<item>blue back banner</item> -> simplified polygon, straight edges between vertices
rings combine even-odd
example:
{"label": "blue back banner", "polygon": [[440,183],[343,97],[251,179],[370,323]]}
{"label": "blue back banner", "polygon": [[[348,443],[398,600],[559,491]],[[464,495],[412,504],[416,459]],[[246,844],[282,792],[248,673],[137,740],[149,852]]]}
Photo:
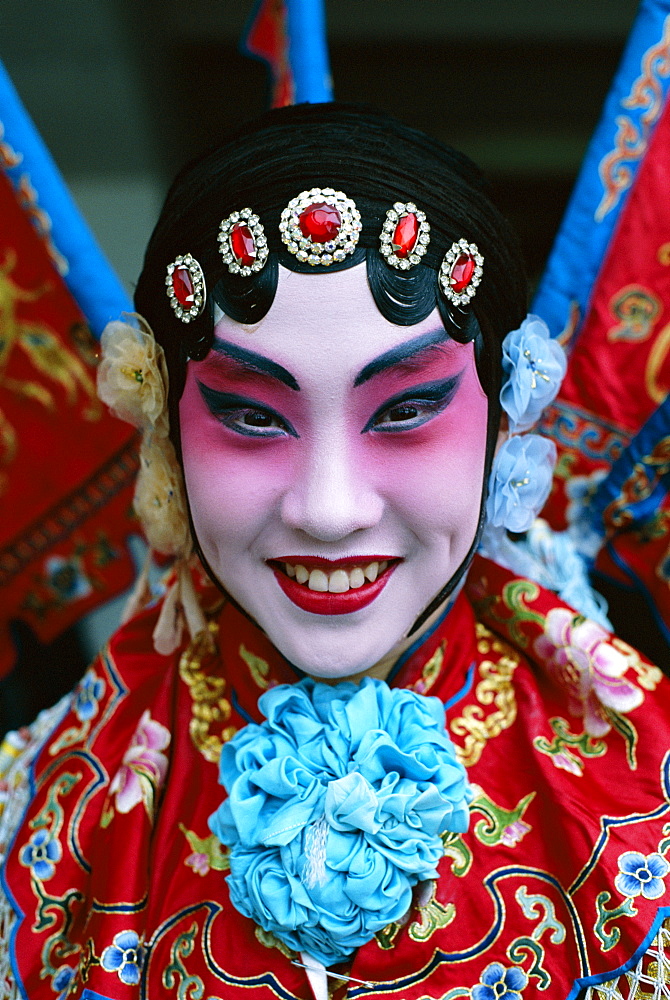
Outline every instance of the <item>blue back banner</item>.
{"label": "blue back banner", "polygon": [[243,34],[240,47],[243,52],[265,62],[269,67],[272,78],[271,106],[278,107],[300,103],[321,103],[331,101],[333,96],[328,54],[325,9],[323,0],[258,0]]}
{"label": "blue back banner", "polygon": [[532,311],[545,319],[553,336],[578,332],[579,322],[585,315],[592,290],[622,209],[634,182],[665,101],[670,83],[670,67],[667,56],[667,43],[670,38],[670,0],[642,0],[618,70],[606,100],[601,118],[590,144],[574,190],[532,306]]}
{"label": "blue back banner", "polygon": [[0,163],[12,183],[25,210],[46,242],[51,256],[83,313],[93,333],[98,337],[108,321],[133,308],[131,301],[73,200],[53,159],[21,101],[5,69],[0,62]]}

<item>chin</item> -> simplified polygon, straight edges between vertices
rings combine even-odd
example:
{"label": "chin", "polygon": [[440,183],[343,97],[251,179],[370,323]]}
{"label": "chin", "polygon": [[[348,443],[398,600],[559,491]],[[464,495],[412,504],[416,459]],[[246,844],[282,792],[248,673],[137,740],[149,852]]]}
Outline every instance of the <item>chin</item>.
{"label": "chin", "polygon": [[[389,587],[390,592],[382,594],[371,605],[349,614],[314,614],[295,607],[283,594],[274,594],[274,600],[252,604],[242,599],[240,603],[246,608],[281,654],[294,666],[312,677],[333,680],[363,673],[371,668],[403,641],[425,605],[406,599],[400,601]],[[405,613],[398,614],[401,607]]]}
{"label": "chin", "polygon": [[310,637],[298,643],[270,634],[269,636],[279,651],[292,665],[311,677],[330,681],[347,678],[364,672],[385,656],[403,636],[398,636],[389,647],[388,640],[376,644],[368,642],[365,649],[361,649],[356,637],[351,635],[349,629],[346,636],[341,634],[345,630],[340,630],[340,636],[334,636],[324,641],[318,641]]}

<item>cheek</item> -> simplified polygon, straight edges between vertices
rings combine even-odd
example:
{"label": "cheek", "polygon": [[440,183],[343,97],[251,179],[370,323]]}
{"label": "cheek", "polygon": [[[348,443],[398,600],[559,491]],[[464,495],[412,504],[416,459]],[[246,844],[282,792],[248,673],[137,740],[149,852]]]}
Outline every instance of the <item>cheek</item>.
{"label": "cheek", "polygon": [[413,434],[380,434],[371,437],[370,448],[365,461],[380,489],[394,506],[403,512],[406,517],[426,531],[439,533],[456,529],[468,533],[476,529],[480,512],[485,464],[488,405],[486,397],[477,384],[473,391],[456,400],[441,414]]}
{"label": "cheek", "polygon": [[293,471],[290,442],[250,444],[248,438],[239,437],[226,429],[213,417],[204,404],[195,380],[191,378],[187,382],[180,404],[180,424],[185,481],[192,515],[201,542],[219,543],[224,538],[243,539],[256,532],[274,508],[283,490],[284,483],[290,481]]}

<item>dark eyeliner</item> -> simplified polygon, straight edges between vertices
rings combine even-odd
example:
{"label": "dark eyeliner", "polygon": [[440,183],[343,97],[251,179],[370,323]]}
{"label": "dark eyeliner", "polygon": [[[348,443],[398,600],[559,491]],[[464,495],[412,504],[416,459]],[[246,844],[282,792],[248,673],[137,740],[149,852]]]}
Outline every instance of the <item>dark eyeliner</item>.
{"label": "dark eyeliner", "polygon": [[[367,422],[361,433],[365,433],[373,429],[381,430],[376,424],[384,413],[398,406],[414,403],[426,404],[432,408],[432,415],[436,415],[446,408],[452,400],[458,388],[463,373],[461,372],[447,378],[418,385],[409,390],[402,391],[389,399],[377,409]],[[384,433],[401,431],[408,428],[404,427],[398,422],[400,426],[384,428]]]}
{"label": "dark eyeliner", "polygon": [[[219,419],[233,412],[243,410],[253,410],[267,414],[282,424],[288,434],[297,438],[298,434],[288,420],[272,408],[253,399],[237,394],[216,390],[197,380],[198,388],[205,403],[212,414]],[[254,432],[251,428],[247,431],[238,426],[234,429],[236,433],[257,438],[276,436],[271,434],[261,434]]]}

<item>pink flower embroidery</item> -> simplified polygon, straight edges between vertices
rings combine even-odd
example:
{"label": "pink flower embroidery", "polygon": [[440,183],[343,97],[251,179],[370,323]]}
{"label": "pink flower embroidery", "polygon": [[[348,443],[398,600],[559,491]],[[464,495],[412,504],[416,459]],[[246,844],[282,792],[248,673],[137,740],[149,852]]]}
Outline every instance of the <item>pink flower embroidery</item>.
{"label": "pink flower embroidery", "polygon": [[501,842],[508,847],[513,847],[522,840],[525,835],[531,830],[530,826],[522,820],[518,819],[507,826],[504,830],[501,838]]}
{"label": "pink flower embroidery", "polygon": [[149,710],[145,710],[139,722],[130,744],[123,757],[121,766],[110,783],[110,795],[115,795],[116,808],[119,813],[127,813],[139,803],[143,802],[149,816],[153,816],[153,809],[156,796],[162,786],[166,776],[168,765],[168,758],[162,751],[168,747],[171,738],[168,729],[160,723],[151,719]]}
{"label": "pink flower embroidery", "polygon": [[624,676],[630,664],[630,658],[611,644],[608,633],[594,622],[564,608],[553,608],[547,616],[544,635],[535,640],[535,651],[545,661],[548,668],[568,692],[571,713],[584,718],[584,731],[595,738],[605,735],[611,728],[605,709],[627,713],[643,702],[643,693]]}
{"label": "pink flower embroidery", "polygon": [[185,864],[189,866],[198,874],[202,876],[206,875],[209,872],[210,868],[209,860],[207,854],[200,852],[194,852],[185,860]]}
{"label": "pink flower embroidery", "polygon": [[562,769],[577,776],[581,776],[583,772],[583,765],[581,761],[572,754],[565,752],[560,752],[551,755],[552,762],[557,768]]}

